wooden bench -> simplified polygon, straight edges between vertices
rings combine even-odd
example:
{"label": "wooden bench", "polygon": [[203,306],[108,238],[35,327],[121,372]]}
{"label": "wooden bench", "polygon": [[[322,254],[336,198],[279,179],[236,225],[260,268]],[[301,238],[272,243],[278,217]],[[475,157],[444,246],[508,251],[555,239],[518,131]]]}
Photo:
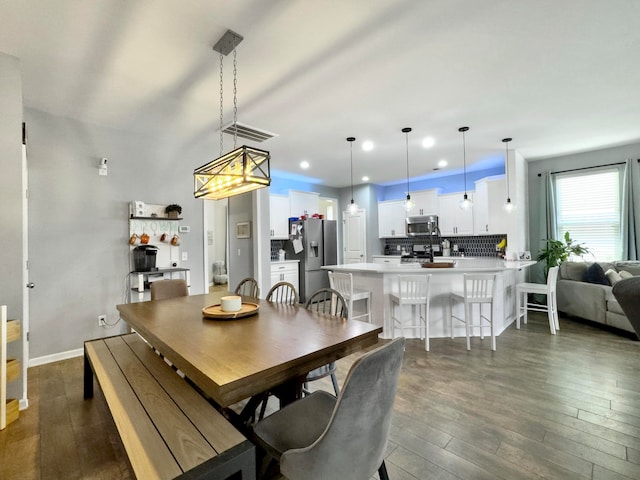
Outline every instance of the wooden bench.
{"label": "wooden bench", "polygon": [[93,398],[93,377],[94,373],[101,388],[127,454],[132,470],[138,479],[255,479],[255,447],[238,430],[186,381],[169,366],[136,334],[128,334],[85,342],[84,399]]}

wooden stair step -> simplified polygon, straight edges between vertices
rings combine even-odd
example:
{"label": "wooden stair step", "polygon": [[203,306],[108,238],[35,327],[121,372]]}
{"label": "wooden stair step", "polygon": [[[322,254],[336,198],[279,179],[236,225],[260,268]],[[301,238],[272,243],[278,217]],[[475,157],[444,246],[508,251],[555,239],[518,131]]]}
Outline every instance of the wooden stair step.
{"label": "wooden stair step", "polygon": [[20,339],[20,320],[7,320],[7,342],[12,342]]}

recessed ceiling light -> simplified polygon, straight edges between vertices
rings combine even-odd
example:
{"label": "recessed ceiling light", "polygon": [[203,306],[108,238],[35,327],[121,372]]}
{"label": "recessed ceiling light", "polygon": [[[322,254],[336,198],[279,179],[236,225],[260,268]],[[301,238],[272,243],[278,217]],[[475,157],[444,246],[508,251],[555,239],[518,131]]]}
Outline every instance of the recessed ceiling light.
{"label": "recessed ceiling light", "polygon": [[363,182],[367,182],[371,179],[367,176],[363,176],[362,179]]}
{"label": "recessed ceiling light", "polygon": [[300,162],[300,167],[303,169],[308,169],[310,165],[308,161],[305,160]]}
{"label": "recessed ceiling light", "polygon": [[365,151],[371,151],[374,147],[374,143],[371,141],[369,140],[365,140],[362,145],[362,149]]}
{"label": "recessed ceiling light", "polygon": [[438,163],[438,167],[442,168],[447,166],[448,164],[447,160],[441,159]]}
{"label": "recessed ceiling light", "polygon": [[423,139],[422,146],[425,148],[432,148],[435,144],[435,139],[432,137],[427,137]]}

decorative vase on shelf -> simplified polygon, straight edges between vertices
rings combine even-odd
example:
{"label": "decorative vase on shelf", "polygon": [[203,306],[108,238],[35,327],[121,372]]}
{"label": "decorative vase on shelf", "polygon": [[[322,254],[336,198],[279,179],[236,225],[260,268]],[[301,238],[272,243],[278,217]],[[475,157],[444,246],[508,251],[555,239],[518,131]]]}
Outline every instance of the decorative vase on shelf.
{"label": "decorative vase on shelf", "polygon": [[168,213],[168,218],[172,218],[177,219],[179,215],[177,211],[172,211]]}

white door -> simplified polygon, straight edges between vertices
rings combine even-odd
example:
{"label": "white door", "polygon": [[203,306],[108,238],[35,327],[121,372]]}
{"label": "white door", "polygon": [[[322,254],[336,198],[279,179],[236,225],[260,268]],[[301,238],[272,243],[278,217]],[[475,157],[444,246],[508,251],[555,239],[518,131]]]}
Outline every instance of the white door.
{"label": "white door", "polygon": [[345,264],[356,263],[366,263],[366,218],[364,210],[359,210],[355,215],[348,212],[343,212],[343,238],[344,252],[343,261]]}

